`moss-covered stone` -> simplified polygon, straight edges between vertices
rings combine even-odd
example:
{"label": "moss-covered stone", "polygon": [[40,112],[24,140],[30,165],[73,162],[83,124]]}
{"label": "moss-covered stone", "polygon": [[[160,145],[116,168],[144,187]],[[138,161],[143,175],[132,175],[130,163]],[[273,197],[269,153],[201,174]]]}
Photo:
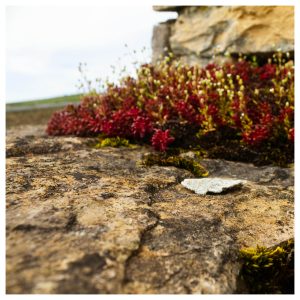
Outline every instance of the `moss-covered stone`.
{"label": "moss-covered stone", "polygon": [[100,137],[99,140],[99,141],[95,146],[95,148],[110,147],[121,147],[121,146],[125,147],[129,147],[131,146],[130,142],[126,139],[118,137],[110,137],[104,138]]}
{"label": "moss-covered stone", "polygon": [[276,246],[269,248],[258,246],[255,248],[240,249],[240,256],[243,263],[240,275],[241,279],[245,282],[250,293],[280,293],[289,294],[294,293],[294,239],[290,239]]}
{"label": "moss-covered stone", "polygon": [[150,155],[146,156],[142,162],[143,165],[148,166],[158,165],[159,166],[172,166],[190,171],[192,174],[198,177],[204,177],[208,176],[208,172],[201,164],[194,160],[190,158],[184,157],[182,157],[178,155],[171,155],[164,153],[160,153],[156,154],[152,153]]}

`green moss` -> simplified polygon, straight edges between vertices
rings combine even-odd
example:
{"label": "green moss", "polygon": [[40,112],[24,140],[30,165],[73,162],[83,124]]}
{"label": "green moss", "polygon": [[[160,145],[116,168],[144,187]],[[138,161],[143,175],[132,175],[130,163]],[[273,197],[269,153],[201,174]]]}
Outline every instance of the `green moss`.
{"label": "green moss", "polygon": [[190,171],[192,173],[196,176],[199,177],[204,177],[208,176],[208,171],[200,164],[194,160],[189,158],[184,158],[178,155],[171,155],[164,153],[155,154],[153,153],[144,158],[142,162],[143,165],[148,166],[158,165],[161,166],[172,166]]}
{"label": "green moss", "polygon": [[240,276],[245,283],[251,293],[285,293],[289,294],[294,292],[294,239],[290,239],[276,246],[269,248],[258,246],[255,248],[240,249],[240,257],[243,263]]}
{"label": "green moss", "polygon": [[112,147],[122,147],[120,146],[126,147],[130,147],[131,145],[128,140],[123,138],[117,137],[105,138],[101,137],[100,136],[99,141],[95,146],[95,148]]}

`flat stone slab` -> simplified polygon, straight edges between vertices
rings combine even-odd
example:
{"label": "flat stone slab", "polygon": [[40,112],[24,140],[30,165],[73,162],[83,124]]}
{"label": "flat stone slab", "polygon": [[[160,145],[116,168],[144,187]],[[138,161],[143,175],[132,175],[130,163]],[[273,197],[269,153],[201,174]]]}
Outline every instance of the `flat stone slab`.
{"label": "flat stone slab", "polygon": [[227,190],[232,188],[241,186],[244,182],[245,181],[233,179],[215,178],[205,178],[197,179],[193,178],[191,179],[184,179],[181,183],[183,186],[190,190],[191,190],[200,195],[205,195],[208,193],[212,193],[216,194],[221,193]]}
{"label": "flat stone slab", "polygon": [[247,184],[233,193],[215,194],[209,195],[209,201],[199,201],[199,195],[191,192],[180,184],[184,178],[193,178],[191,173],[180,168],[158,166],[146,167],[139,164],[140,159],[149,151],[150,147],[94,149],[86,145],[88,139],[75,137],[49,137],[45,135],[45,128],[37,126],[22,126],[7,130],[6,149],[6,293],[11,294],[223,294],[248,293],[239,282],[240,263],[238,259],[239,248],[261,246],[272,247],[294,236],[294,182],[293,170],[270,166],[258,167],[248,164],[210,159],[203,160],[203,164],[213,178],[245,180]]}

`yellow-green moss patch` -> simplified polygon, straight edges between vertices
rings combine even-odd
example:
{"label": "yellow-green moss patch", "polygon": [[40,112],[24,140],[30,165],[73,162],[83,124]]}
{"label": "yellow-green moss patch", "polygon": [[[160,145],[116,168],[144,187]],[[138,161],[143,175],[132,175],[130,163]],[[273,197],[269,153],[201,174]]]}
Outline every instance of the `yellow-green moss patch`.
{"label": "yellow-green moss patch", "polygon": [[293,293],[294,289],[294,239],[290,239],[276,246],[269,248],[258,246],[255,248],[240,249],[240,256],[243,263],[240,275],[246,284],[251,293]]}
{"label": "yellow-green moss patch", "polygon": [[160,154],[153,153],[145,157],[143,161],[142,162],[143,165],[148,166],[158,165],[161,166],[172,166],[190,171],[192,174],[198,177],[204,177],[208,176],[208,172],[201,164],[194,160],[190,158],[185,158],[178,155],[174,155]]}
{"label": "yellow-green moss patch", "polygon": [[128,140],[123,138],[117,137],[110,137],[106,138],[100,138],[98,143],[95,146],[95,148],[112,147],[122,147],[120,146],[126,147],[130,147],[131,145]]}

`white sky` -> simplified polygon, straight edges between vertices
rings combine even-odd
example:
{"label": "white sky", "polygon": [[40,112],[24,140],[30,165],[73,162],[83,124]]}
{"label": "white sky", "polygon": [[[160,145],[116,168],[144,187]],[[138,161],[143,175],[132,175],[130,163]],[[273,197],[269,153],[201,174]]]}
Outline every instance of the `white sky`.
{"label": "white sky", "polygon": [[[77,93],[78,89],[76,85],[79,78],[78,66],[80,62],[87,62],[88,75],[89,79],[112,77],[111,65],[118,65],[130,67],[135,60],[144,60],[149,61],[151,53],[151,40],[153,26],[162,21],[176,17],[176,13],[166,12],[154,12],[151,6],[109,6],[105,7],[63,6],[55,7],[23,6],[8,6],[6,12],[6,101],[10,102],[51,97]],[[144,53],[140,53],[143,47],[147,49]],[[137,50],[137,54],[133,54],[133,50]]]}

